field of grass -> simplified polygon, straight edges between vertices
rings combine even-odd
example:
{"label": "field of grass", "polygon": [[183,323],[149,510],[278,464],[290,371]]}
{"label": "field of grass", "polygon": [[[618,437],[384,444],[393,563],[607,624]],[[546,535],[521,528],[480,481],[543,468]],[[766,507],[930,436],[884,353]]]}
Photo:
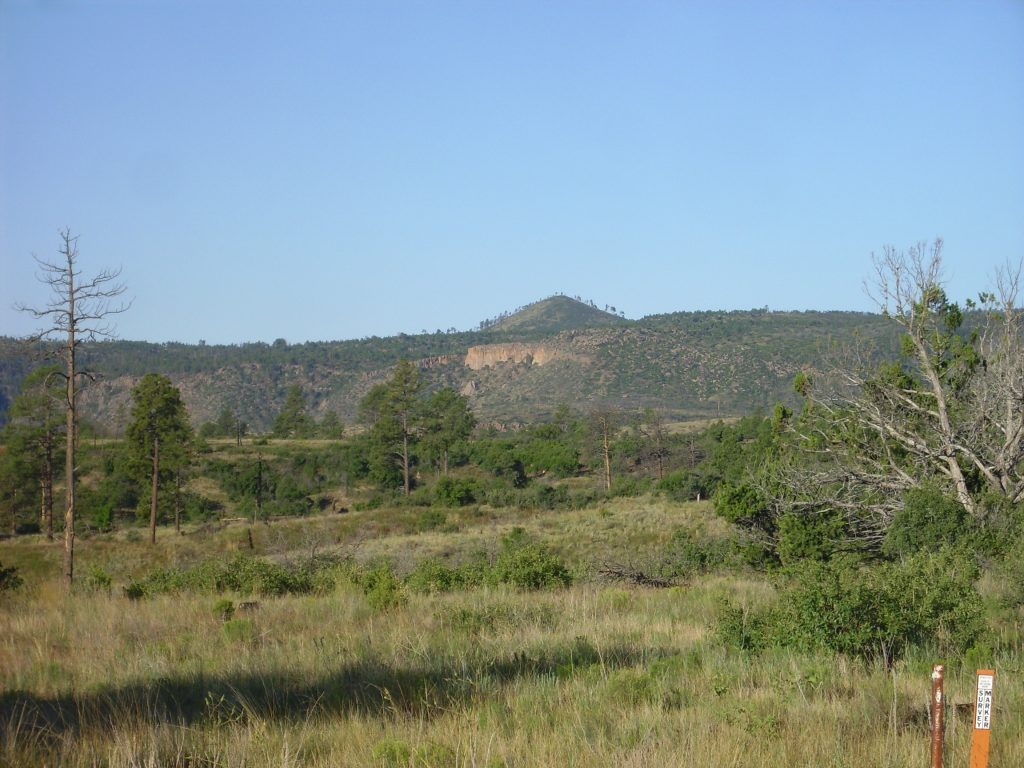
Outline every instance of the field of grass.
{"label": "field of grass", "polygon": [[[248,548],[248,528],[242,524],[208,526],[179,536],[164,530],[155,550],[130,531],[90,537],[80,544],[79,574],[101,567],[113,576],[113,588],[64,594],[56,579],[59,551],[33,536],[0,543],[0,562],[20,567],[26,587],[0,600],[0,766],[481,766],[832,766],[838,768],[926,765],[930,657],[917,651],[891,668],[830,655],[774,650],[753,654],[728,649],[714,636],[715,619],[725,599],[752,605],[771,599],[773,588],[762,575],[740,572],[710,574],[665,590],[603,583],[593,573],[600,562],[654,557],[677,527],[713,536],[722,526],[706,504],[671,504],[658,499],[620,500],[575,512],[473,509],[449,512],[446,528],[416,532],[416,511],[382,509],[254,526],[253,553],[284,560],[332,550],[365,562],[387,556],[401,573],[429,554],[454,562],[494,547],[501,536],[517,525],[565,559],[579,577],[573,587],[536,593],[490,586],[443,594],[411,594],[406,604],[375,610],[358,587],[344,582],[328,594],[258,598],[258,604],[241,608],[245,596],[229,595],[239,609],[227,620],[218,595],[177,594],[132,601],[119,586],[157,564],[185,565]],[[1011,638],[997,657],[992,767],[1024,765],[1024,660],[1019,626],[1002,628]],[[949,658],[947,766],[966,766],[971,724],[958,706],[972,701],[973,667]]]}

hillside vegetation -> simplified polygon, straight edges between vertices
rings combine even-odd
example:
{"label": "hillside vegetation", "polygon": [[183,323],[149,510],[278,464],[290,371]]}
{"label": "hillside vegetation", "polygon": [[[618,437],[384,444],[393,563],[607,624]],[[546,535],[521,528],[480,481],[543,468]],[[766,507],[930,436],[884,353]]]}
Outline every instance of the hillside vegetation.
{"label": "hillside vegetation", "polygon": [[[450,386],[467,394],[480,421],[502,425],[527,423],[553,413],[559,404],[610,404],[626,408],[654,407],[680,418],[738,415],[793,397],[789,384],[795,372],[820,367],[836,346],[845,346],[854,339],[878,343],[881,355],[894,353],[897,339],[891,325],[877,315],[839,312],[682,312],[630,321],[561,295],[530,305],[481,331],[434,333],[330,342],[216,345],[114,341],[85,346],[84,362],[101,376],[82,396],[85,418],[118,433],[126,422],[131,386],[146,372],[166,373],[180,390],[196,425],[212,420],[227,407],[258,432],[269,429],[290,385],[301,387],[315,416],[334,410],[349,424],[356,419],[359,400],[403,358],[417,362],[432,387]],[[545,349],[544,364],[503,362],[474,371],[464,363],[470,348],[515,342]],[[9,338],[0,345],[0,418],[32,363]]]}

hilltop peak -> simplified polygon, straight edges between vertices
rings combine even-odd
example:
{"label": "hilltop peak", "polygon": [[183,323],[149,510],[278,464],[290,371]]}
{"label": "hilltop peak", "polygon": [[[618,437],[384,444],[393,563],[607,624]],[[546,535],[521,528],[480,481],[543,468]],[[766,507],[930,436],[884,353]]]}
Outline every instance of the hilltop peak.
{"label": "hilltop peak", "polygon": [[519,308],[511,313],[504,313],[495,318],[481,322],[481,328],[501,332],[530,333],[557,333],[569,330],[626,324],[628,320],[616,313],[616,308],[608,305],[603,309],[592,302],[564,295],[554,295]]}

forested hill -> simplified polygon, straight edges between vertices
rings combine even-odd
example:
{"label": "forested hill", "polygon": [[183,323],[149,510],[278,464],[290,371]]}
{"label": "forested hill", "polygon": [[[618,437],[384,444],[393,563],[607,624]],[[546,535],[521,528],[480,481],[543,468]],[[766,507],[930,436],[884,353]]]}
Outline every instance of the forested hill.
{"label": "forested hill", "polygon": [[[681,418],[745,413],[791,397],[790,382],[797,370],[819,367],[830,347],[852,343],[854,337],[879,341],[883,355],[895,352],[896,336],[890,324],[877,315],[847,312],[681,312],[630,320],[561,295],[481,323],[479,331],[429,333],[326,342],[220,345],[110,341],[86,345],[83,357],[87,366],[101,375],[82,397],[85,416],[107,430],[118,431],[126,421],[132,384],[146,372],[166,373],[180,389],[195,423],[211,420],[226,406],[257,430],[269,428],[290,385],[300,386],[315,417],[334,409],[348,422],[356,418],[359,399],[403,357],[417,362],[431,385],[451,385],[468,396],[481,421],[503,425],[544,418],[563,402],[578,407],[602,403],[630,409],[655,406]],[[0,339],[0,409],[4,410],[33,363],[12,339]]]}

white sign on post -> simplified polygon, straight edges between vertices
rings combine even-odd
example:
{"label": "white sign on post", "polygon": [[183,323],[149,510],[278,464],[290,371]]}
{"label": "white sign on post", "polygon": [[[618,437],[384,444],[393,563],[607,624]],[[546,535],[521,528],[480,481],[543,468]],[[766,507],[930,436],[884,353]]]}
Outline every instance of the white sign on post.
{"label": "white sign on post", "polygon": [[977,682],[977,693],[975,729],[980,730],[991,730],[992,699],[993,695],[994,675],[978,675]]}

